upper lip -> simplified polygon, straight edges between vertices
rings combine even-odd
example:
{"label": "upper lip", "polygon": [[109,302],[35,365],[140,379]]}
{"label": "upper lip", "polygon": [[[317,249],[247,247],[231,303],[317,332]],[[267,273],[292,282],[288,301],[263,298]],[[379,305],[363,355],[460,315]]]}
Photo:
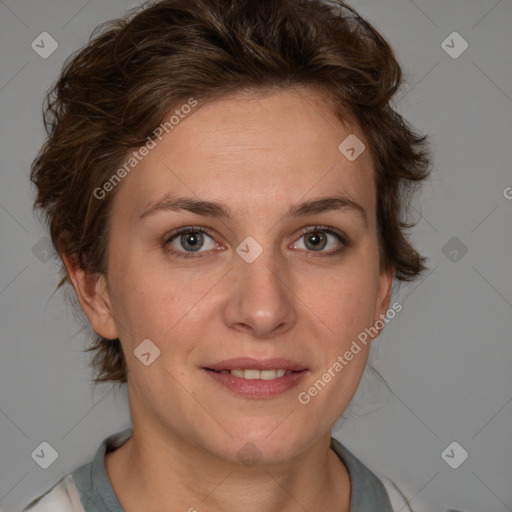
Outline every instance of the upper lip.
{"label": "upper lip", "polygon": [[219,371],[223,370],[246,369],[262,370],[281,369],[295,371],[307,370],[307,367],[296,362],[284,358],[262,359],[257,359],[244,357],[242,358],[236,358],[225,360],[205,366],[204,368]]}

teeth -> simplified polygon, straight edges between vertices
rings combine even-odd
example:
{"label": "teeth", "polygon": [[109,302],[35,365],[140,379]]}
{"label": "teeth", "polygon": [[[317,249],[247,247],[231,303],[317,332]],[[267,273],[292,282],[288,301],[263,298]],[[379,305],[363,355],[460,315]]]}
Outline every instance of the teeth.
{"label": "teeth", "polygon": [[[233,376],[250,380],[258,379],[267,380],[271,380],[292,373],[292,371],[290,370],[279,369],[275,370],[267,370],[245,369],[235,369],[230,371]],[[223,373],[228,371],[222,371]]]}

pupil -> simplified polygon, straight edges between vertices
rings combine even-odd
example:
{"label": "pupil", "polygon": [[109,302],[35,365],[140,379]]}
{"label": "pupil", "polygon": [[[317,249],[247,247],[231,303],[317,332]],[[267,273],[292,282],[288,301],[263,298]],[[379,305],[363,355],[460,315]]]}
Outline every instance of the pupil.
{"label": "pupil", "polygon": [[200,233],[188,233],[183,235],[182,236],[182,243],[185,248],[188,248],[193,250],[197,250],[200,248],[202,240],[202,234]]}
{"label": "pupil", "polygon": [[325,235],[321,234],[323,233],[312,233],[307,236],[307,245],[309,244],[310,245],[314,248],[319,248],[317,247],[323,248],[325,245],[326,240],[325,239]]}

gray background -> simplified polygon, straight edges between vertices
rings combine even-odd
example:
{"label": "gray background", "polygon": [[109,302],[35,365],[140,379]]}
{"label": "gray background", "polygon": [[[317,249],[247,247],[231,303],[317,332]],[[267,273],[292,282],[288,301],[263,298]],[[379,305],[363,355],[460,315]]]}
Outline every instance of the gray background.
{"label": "gray background", "polygon": [[[512,116],[512,0],[359,0],[350,2],[389,39],[406,74],[407,84],[396,100],[396,108],[420,131],[430,133],[435,160],[432,178],[413,205],[413,216],[418,222],[411,239],[429,259],[430,270],[422,280],[399,288],[394,299],[403,303],[403,310],[388,325],[372,349],[372,363],[386,377],[390,391],[369,371],[343,421],[337,423],[334,434],[376,472],[394,479],[418,509],[498,512],[512,510],[512,350],[512,276],[510,258],[512,250],[512,188],[511,152]],[[44,138],[40,109],[45,91],[57,77],[65,57],[84,44],[97,23],[119,16],[137,3],[120,0],[0,0],[0,75],[1,163],[0,218],[2,255],[0,273],[1,331],[0,386],[0,508],[16,511],[73,469],[90,460],[104,437],[131,424],[124,390],[113,395],[105,385],[93,388],[83,349],[86,341],[62,292],[51,295],[58,281],[56,264],[45,251],[46,232],[31,211],[32,191],[28,179],[29,166]],[[53,445],[59,457],[48,469],[41,469],[30,455],[43,440]],[[470,455],[458,469],[453,469],[440,457],[444,449],[456,440]],[[49,32],[60,46],[44,60],[30,46],[43,31]],[[455,30],[470,44],[466,51],[454,60],[441,44]],[[461,47],[459,41],[447,39],[454,52]]]}

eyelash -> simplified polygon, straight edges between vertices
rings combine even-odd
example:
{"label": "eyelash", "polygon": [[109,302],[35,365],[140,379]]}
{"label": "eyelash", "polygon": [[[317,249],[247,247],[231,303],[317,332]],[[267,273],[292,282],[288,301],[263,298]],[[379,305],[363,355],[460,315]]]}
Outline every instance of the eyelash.
{"label": "eyelash", "polygon": [[[165,251],[177,256],[185,259],[194,258],[199,258],[208,255],[208,251],[202,251],[197,253],[180,251],[170,248],[170,242],[180,235],[187,233],[201,232],[209,236],[213,239],[213,232],[207,228],[191,226],[185,227],[175,231],[165,238],[163,245]],[[297,239],[311,233],[324,232],[333,235],[338,241],[342,243],[343,247],[334,251],[323,253],[322,252],[316,253],[314,257],[331,257],[337,255],[350,245],[348,238],[344,235],[340,234],[325,226],[315,225],[317,226],[312,226],[302,231]],[[316,251],[305,251],[313,253]]]}

